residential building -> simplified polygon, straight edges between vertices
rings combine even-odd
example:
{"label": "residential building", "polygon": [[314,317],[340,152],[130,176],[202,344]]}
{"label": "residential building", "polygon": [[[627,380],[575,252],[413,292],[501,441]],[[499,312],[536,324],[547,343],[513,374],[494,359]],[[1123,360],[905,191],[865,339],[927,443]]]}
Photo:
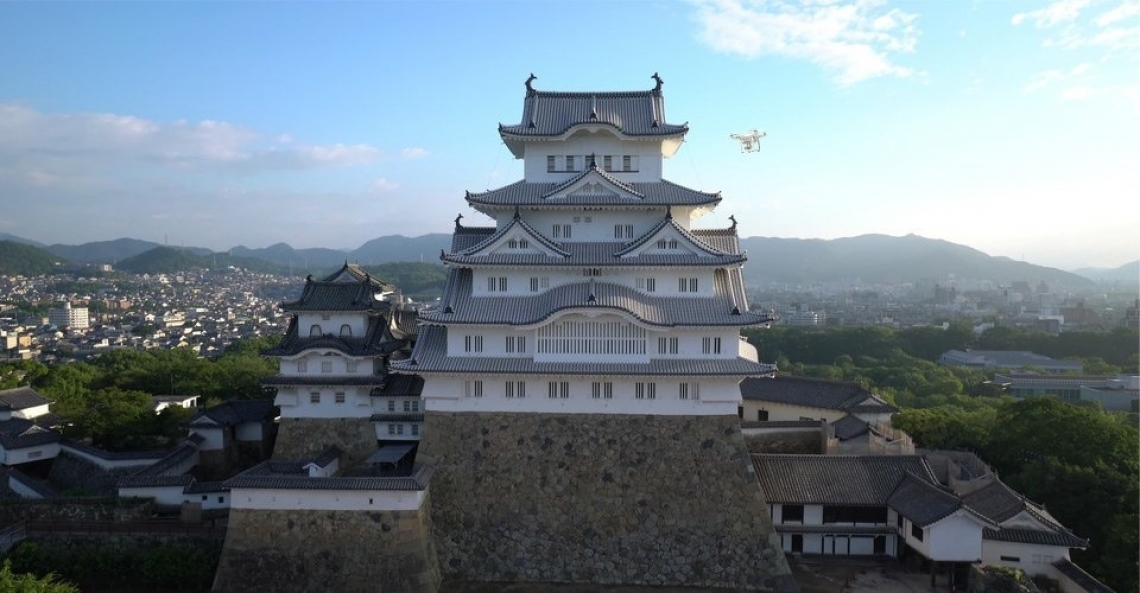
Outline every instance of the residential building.
{"label": "residential building", "polygon": [[939,357],[938,363],[950,366],[965,366],[980,369],[1039,369],[1050,374],[1081,373],[1084,366],[1079,362],[1067,360],[1058,360],[1042,355],[1027,351],[979,350],[949,350]]}
{"label": "residential building", "polygon": [[62,307],[49,309],[48,314],[49,323],[62,329],[66,328],[73,331],[86,330],[90,325],[90,321],[87,307],[73,307],[70,302],[64,302]]}

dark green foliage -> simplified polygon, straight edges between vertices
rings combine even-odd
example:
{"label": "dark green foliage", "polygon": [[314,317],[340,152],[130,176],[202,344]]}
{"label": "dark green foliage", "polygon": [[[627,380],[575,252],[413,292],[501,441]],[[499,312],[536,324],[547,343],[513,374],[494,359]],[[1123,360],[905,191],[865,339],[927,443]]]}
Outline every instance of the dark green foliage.
{"label": "dark green foliage", "polygon": [[161,449],[175,444],[185,433],[179,426],[191,411],[171,408],[160,414],[153,413],[150,395],[184,394],[201,396],[200,402],[271,397],[260,384],[261,378],[277,373],[277,361],[260,356],[260,351],[276,343],[281,338],[273,337],[234,343],[216,360],[205,359],[186,349],[139,351],[122,349],[107,352],[90,363],[80,362],[49,367],[33,362],[0,363],[0,389],[29,384],[54,402],[52,411],[66,419],[65,434],[75,439],[91,438],[95,445],[116,451]]}
{"label": "dark green foliage", "polygon": [[[16,547],[9,556],[14,571],[35,574],[48,574],[53,571],[85,589],[108,590],[208,591],[211,585],[220,555],[220,543],[206,543],[129,547],[93,545],[80,547],[72,546],[41,545],[26,540]],[[78,589],[58,589],[60,593]],[[55,589],[45,589],[44,592],[55,593]],[[0,592],[5,591],[0,584]]]}
{"label": "dark green foliage", "polygon": [[6,240],[0,242],[0,275],[13,275],[36,276],[52,273],[57,262],[63,263],[65,260],[37,247],[14,241]]}
{"label": "dark green foliage", "polygon": [[195,251],[164,246],[160,246],[125,259],[115,264],[115,269],[136,274],[168,274],[200,269],[215,269],[233,266],[266,273],[282,273],[282,268],[275,264],[255,259],[236,257],[221,253],[203,255]]}

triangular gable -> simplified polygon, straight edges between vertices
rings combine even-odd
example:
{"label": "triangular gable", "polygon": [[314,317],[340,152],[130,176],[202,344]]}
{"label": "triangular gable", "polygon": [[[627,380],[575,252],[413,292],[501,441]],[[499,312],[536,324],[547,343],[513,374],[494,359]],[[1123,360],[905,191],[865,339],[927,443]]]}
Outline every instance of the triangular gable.
{"label": "triangular gable", "polygon": [[697,257],[719,257],[730,255],[715,249],[709,246],[678,225],[670,215],[640,237],[629,244],[615,254],[624,258],[631,258],[649,255],[689,255]]}
{"label": "triangular gable", "polygon": [[464,256],[473,256],[499,254],[539,254],[551,257],[569,257],[570,253],[564,250],[556,243],[548,239],[523,220],[517,211],[512,221],[490,237],[463,252]]}
{"label": "triangular gable", "polygon": [[616,197],[639,201],[644,199],[644,195],[636,191],[632,187],[609,175],[595,166],[587,169],[582,173],[556,187],[550,192],[543,196],[544,200],[562,200],[573,201],[577,198],[593,200],[603,197]]}

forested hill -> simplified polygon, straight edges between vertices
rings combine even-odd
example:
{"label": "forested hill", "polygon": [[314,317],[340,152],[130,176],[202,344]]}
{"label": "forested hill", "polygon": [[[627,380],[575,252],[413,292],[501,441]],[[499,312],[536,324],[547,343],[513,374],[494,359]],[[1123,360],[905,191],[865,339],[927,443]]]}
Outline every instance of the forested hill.
{"label": "forested hill", "polygon": [[1051,287],[1063,286],[1076,287],[1092,286],[1092,282],[1084,277],[1057,269],[1017,261],[1004,257],[994,257],[964,245],[912,235],[897,237],[882,235],[864,235],[855,237],[830,240],[753,237],[741,239],[742,248],[747,251],[749,260],[744,273],[748,285],[838,283],[890,284],[911,283],[927,280],[939,281],[952,277],[962,280],[984,280],[1006,286],[1015,281],[1025,281],[1035,285],[1043,281]]}
{"label": "forested hill", "polygon": [[118,262],[116,269],[130,273],[141,274],[173,273],[193,270],[234,266],[267,273],[281,273],[281,267],[271,263],[249,258],[234,257],[223,253],[217,254],[201,255],[188,250],[159,246],[145,252]]}
{"label": "forested hill", "polygon": [[0,244],[0,275],[16,275],[33,276],[51,273],[58,263],[64,263],[65,260],[42,249],[23,243],[10,240],[2,240]]}
{"label": "forested hill", "polygon": [[[961,280],[984,280],[1005,286],[1017,281],[1071,288],[1090,287],[1094,283],[1082,276],[1056,269],[989,255],[964,245],[912,235],[897,237],[882,235],[864,235],[833,240],[750,237],[741,239],[742,248],[748,252],[745,279],[749,286],[819,284],[843,285],[916,283],[923,281],[944,281],[952,277]],[[183,253],[186,262],[196,262],[192,267],[212,267],[213,263],[267,270],[292,271],[297,274],[320,271],[350,261],[368,266],[396,262],[421,262],[435,264],[440,250],[450,249],[450,234],[436,233],[412,237],[385,234],[354,249],[309,248],[297,249],[283,242],[264,248],[237,247],[215,254],[204,248],[166,249]],[[135,258],[161,246],[152,242],[124,238],[73,246],[55,244],[45,249],[61,257],[77,263],[108,263],[128,271],[140,269]],[[263,266],[251,262],[267,262],[277,267]],[[158,271],[178,271],[168,266]],[[204,256],[200,261],[188,256]],[[167,251],[166,259],[173,260]]]}

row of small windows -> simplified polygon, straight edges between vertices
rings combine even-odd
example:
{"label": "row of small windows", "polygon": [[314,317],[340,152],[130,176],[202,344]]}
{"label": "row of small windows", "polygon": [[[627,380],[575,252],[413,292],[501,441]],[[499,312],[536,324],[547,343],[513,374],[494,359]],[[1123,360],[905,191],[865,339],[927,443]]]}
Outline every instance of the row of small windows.
{"label": "row of small windows", "polygon": [[[310,392],[310,403],[316,404],[320,404],[322,399],[322,394],[319,392]],[[334,399],[335,403],[340,404],[346,403],[346,394],[343,392],[336,392],[334,395]]]}
{"label": "row of small windows", "polygon": [[[403,403],[403,412],[419,412],[420,408],[420,402],[417,400],[405,400]],[[389,400],[387,408],[389,412],[397,412],[396,400]]]}
{"label": "row of small windows", "polygon": [[[550,381],[547,385],[547,399],[567,399],[571,397],[570,383],[566,381]],[[527,383],[523,381],[505,381],[503,389],[504,398],[517,399],[527,398]],[[651,400],[656,399],[657,391],[657,382],[635,382],[634,387],[634,395],[637,400]],[[677,398],[681,400],[700,400],[700,383],[678,383]],[[613,382],[592,382],[590,393],[592,399],[613,399]],[[484,394],[484,381],[479,380],[465,382],[465,397],[474,398],[482,398]]]}
{"label": "row of small windows", "polygon": [[[547,155],[547,172],[578,172],[591,165],[591,160],[597,161],[597,157],[593,155]],[[606,171],[637,172],[638,164],[638,155],[601,155],[601,166]],[[562,165],[561,170],[558,166]]]}
{"label": "row of small windows", "polygon": [[[322,361],[320,364],[320,369],[322,373],[331,373],[333,369],[332,361]],[[345,361],[345,371],[351,373],[357,371],[358,363],[354,361]],[[302,360],[296,363],[297,372],[304,373],[308,371],[308,361]]]}
{"label": "row of small windows", "polygon": [[[404,433],[404,424],[398,423],[388,423],[388,436],[402,436]],[[419,436],[420,432],[420,427],[418,423],[412,423],[410,426],[410,436]]]}
{"label": "row of small windows", "polygon": [[464,338],[464,352],[483,352],[483,336],[475,335],[476,336],[466,335]]}
{"label": "row of small windows", "polygon": [[[509,278],[504,276],[488,276],[486,280],[487,292],[507,292],[509,288]],[[694,293],[699,292],[699,278],[689,277],[687,278],[678,278],[678,293]],[[550,288],[550,277],[530,277],[529,282],[529,292],[538,292]],[[635,279],[636,289],[652,292],[657,292],[656,278],[648,277],[640,277]],[[602,273],[600,268],[583,268],[582,273],[583,277],[600,277]]]}
{"label": "row of small windows", "polygon": [[513,238],[507,241],[507,249],[525,249],[529,247],[529,242],[526,238],[519,239],[515,239]]}
{"label": "row of small windows", "polygon": [[[318,337],[324,335],[321,324],[314,324],[310,326],[309,337]],[[339,335],[342,337],[352,337],[352,327],[348,324],[343,324],[340,328]]]}
{"label": "row of small windows", "polygon": [[599,321],[563,321],[549,324],[538,329],[537,334],[538,343],[537,352],[541,354],[613,354],[617,355],[646,354],[646,330],[627,322]]}

